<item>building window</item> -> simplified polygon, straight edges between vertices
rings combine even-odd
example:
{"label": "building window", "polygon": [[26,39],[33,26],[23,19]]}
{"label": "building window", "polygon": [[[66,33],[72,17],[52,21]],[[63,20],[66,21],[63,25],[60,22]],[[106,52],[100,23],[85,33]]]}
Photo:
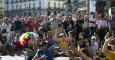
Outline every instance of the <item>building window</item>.
{"label": "building window", "polygon": [[7,6],[6,10],[7,8],[7,12],[9,10],[9,6]]}
{"label": "building window", "polygon": [[48,2],[48,8],[50,8],[50,2]]}
{"label": "building window", "polygon": [[12,10],[14,10],[14,6],[12,6]]}
{"label": "building window", "polygon": [[35,9],[35,3],[33,3],[33,9]]}
{"label": "building window", "polygon": [[15,3],[18,3],[18,0],[16,0]]}
{"label": "building window", "polygon": [[41,9],[41,2],[39,2],[39,9]]}
{"label": "building window", "polygon": [[71,3],[71,0],[68,0],[67,3]]}
{"label": "building window", "polygon": [[20,9],[21,11],[22,7],[20,4]]}
{"label": "building window", "polygon": [[8,0],[6,0],[6,4],[9,4]]}
{"label": "building window", "polygon": [[60,8],[60,3],[58,3],[58,8]]}
{"label": "building window", "polygon": [[24,2],[21,0],[20,0],[20,2]]}
{"label": "building window", "polygon": [[16,5],[16,10],[18,10],[18,5]]}
{"label": "building window", "polygon": [[29,9],[30,7],[30,2],[29,4]]}
{"label": "building window", "polygon": [[24,4],[24,5],[26,9],[26,4]]}
{"label": "building window", "polygon": [[14,0],[12,0],[11,3],[14,3]]}
{"label": "building window", "polygon": [[35,3],[33,3],[34,8],[35,7]]}
{"label": "building window", "polygon": [[54,8],[56,8],[56,3],[54,3]]}

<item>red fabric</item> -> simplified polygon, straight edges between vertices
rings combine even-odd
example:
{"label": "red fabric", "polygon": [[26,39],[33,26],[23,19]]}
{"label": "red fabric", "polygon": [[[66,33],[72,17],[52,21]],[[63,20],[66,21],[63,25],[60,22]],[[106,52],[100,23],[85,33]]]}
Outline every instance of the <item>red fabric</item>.
{"label": "red fabric", "polygon": [[100,31],[100,27],[99,29],[98,24],[96,24],[96,32],[99,32]]}
{"label": "red fabric", "polygon": [[41,25],[40,24],[40,19],[38,18],[36,18],[33,23],[33,26],[37,31],[38,29]]}
{"label": "red fabric", "polygon": [[37,30],[40,26],[40,24],[39,20],[35,20],[33,24],[34,24],[34,28]]}
{"label": "red fabric", "polygon": [[25,40],[24,38],[23,44],[24,46],[28,46],[28,42],[30,39],[31,38],[26,38]]}
{"label": "red fabric", "polygon": [[33,29],[33,24],[32,26],[33,22],[32,20],[28,20],[26,21],[25,22],[26,29],[30,30]]}

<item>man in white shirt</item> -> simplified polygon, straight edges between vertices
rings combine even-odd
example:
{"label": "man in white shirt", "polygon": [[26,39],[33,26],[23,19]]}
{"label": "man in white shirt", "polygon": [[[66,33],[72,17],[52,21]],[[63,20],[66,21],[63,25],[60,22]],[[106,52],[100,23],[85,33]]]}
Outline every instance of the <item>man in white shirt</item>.
{"label": "man in white shirt", "polygon": [[98,30],[100,41],[103,42],[104,41],[104,37],[108,30],[109,24],[108,26],[108,21],[104,19],[101,19],[97,20],[97,23],[99,31]]}

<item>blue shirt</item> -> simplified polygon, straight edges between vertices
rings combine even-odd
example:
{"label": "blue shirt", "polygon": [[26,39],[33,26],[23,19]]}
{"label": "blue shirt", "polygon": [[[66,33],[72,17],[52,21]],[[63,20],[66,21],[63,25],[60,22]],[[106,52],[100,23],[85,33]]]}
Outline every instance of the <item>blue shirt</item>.
{"label": "blue shirt", "polygon": [[46,60],[53,60],[52,52],[51,52],[50,48],[46,49],[44,53],[42,49],[38,49],[37,53],[38,57],[38,58],[45,54],[46,58]]}

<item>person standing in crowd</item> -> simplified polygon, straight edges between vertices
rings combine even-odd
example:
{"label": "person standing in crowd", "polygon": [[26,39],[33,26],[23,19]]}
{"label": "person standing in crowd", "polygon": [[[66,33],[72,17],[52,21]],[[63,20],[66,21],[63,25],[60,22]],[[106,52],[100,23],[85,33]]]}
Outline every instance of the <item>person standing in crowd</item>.
{"label": "person standing in crowd", "polygon": [[68,20],[69,17],[65,16],[63,22],[62,21],[63,27],[66,33],[68,33],[69,29],[68,31],[69,21],[68,23],[69,18]]}
{"label": "person standing in crowd", "polygon": [[6,44],[10,44],[10,46],[12,42],[11,37],[11,20],[7,18],[6,24],[7,24],[6,30],[7,32],[8,37],[7,38]]}
{"label": "person standing in crowd", "polygon": [[115,12],[112,12],[112,20],[115,20]]}
{"label": "person standing in crowd", "polygon": [[[114,32],[111,34],[110,32],[106,34],[106,38],[103,46],[102,51],[105,55],[106,57],[106,59],[110,60],[114,60],[115,58],[115,32]],[[111,47],[111,49],[108,48],[108,45],[112,46]]]}
{"label": "person standing in crowd", "polygon": [[40,48],[38,49],[36,54],[35,55],[32,60],[53,60],[52,52],[50,48],[49,47],[48,43],[43,41],[40,43]]}
{"label": "person standing in crowd", "polygon": [[82,27],[84,22],[83,19],[82,15],[79,15],[78,20],[74,21],[76,22],[75,25],[74,34],[75,32],[75,40],[78,41],[79,41],[79,35],[82,31],[83,33],[83,27]]}
{"label": "person standing in crowd", "polygon": [[30,17],[29,16],[25,22],[26,30],[27,31],[32,31],[33,29],[33,25],[32,18]]}
{"label": "person standing in crowd", "polygon": [[90,38],[90,33],[89,24],[89,20],[87,16],[85,14],[84,18],[83,29],[84,34],[84,38]]}
{"label": "person standing in crowd", "polygon": [[43,27],[43,33],[48,33],[46,32],[50,31],[50,22],[48,17],[44,18],[44,19],[42,23],[41,24],[42,29]]}
{"label": "person standing in crowd", "polygon": [[90,31],[90,35],[94,34],[96,31],[96,20],[93,16],[92,14],[91,17],[89,19],[89,23]]}
{"label": "person standing in crowd", "polygon": [[68,19],[69,24],[68,29],[69,31],[73,31],[74,27],[74,22],[71,15],[70,15]]}
{"label": "person standing in crowd", "polygon": [[63,23],[62,25],[63,17],[64,16],[59,16],[58,18],[57,16],[58,24],[58,28],[57,26],[58,32],[58,34],[62,34],[60,33],[64,32]]}
{"label": "person standing in crowd", "polygon": [[56,19],[56,15],[52,15],[51,17],[50,15],[50,20],[51,26],[50,24],[51,30],[52,35],[55,35],[55,30],[57,29],[58,25],[58,20]]}
{"label": "person standing in crowd", "polygon": [[10,26],[8,26],[8,22],[6,18],[3,20],[2,27],[2,34],[3,32],[2,37],[3,35],[6,39],[5,44],[5,46],[9,45],[10,37],[10,32],[9,34],[10,28]]}
{"label": "person standing in crowd", "polygon": [[22,24],[22,33],[26,32],[25,20],[24,18],[19,19],[21,20]]}
{"label": "person standing in crowd", "polygon": [[16,16],[14,20],[15,20],[15,29],[16,33],[21,33],[22,29],[22,23],[20,19],[19,20],[19,16]]}
{"label": "person standing in crowd", "polygon": [[97,23],[98,29],[97,27],[98,31],[99,37],[101,43],[105,42],[104,41],[104,37],[106,34],[108,30],[109,24],[108,26],[108,21],[103,17],[99,17],[98,21],[97,19]]}
{"label": "person standing in crowd", "polygon": [[15,36],[15,22],[12,18],[11,25],[11,37],[12,43]]}
{"label": "person standing in crowd", "polygon": [[37,32],[39,28],[41,25],[40,26],[41,20],[41,19],[39,15],[37,13],[37,15],[34,19],[33,24],[34,30]]}

